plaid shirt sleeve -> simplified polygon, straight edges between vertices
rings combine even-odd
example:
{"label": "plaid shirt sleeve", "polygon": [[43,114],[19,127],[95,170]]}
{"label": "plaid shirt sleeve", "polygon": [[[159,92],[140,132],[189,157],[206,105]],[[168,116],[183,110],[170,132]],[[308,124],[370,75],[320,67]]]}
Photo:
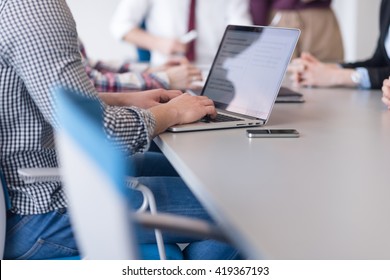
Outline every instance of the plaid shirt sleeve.
{"label": "plaid shirt sleeve", "polygon": [[[57,167],[57,162],[54,144],[53,129],[58,124],[52,87],[63,85],[81,92],[92,98],[96,98],[96,91],[85,72],[78,47],[75,23],[65,0],[24,0],[0,0],[0,165],[6,180],[14,213],[23,214],[40,214],[68,206],[60,183],[38,183],[26,185],[17,174],[17,168],[40,167]],[[104,127],[110,137],[115,139],[130,152],[141,152],[147,150],[155,125],[155,120],[150,112],[136,108],[123,108],[106,106],[102,104],[104,112]]]}
{"label": "plaid shirt sleeve", "polygon": [[83,60],[83,64],[88,76],[97,90],[101,92],[113,92],[145,90],[161,88],[168,89],[169,87],[169,78],[164,72],[154,73],[153,74],[132,72],[131,68],[131,64],[127,62],[122,64],[116,65],[105,63],[101,61],[93,62],[88,58],[85,48],[81,41],[79,41],[79,47]]}

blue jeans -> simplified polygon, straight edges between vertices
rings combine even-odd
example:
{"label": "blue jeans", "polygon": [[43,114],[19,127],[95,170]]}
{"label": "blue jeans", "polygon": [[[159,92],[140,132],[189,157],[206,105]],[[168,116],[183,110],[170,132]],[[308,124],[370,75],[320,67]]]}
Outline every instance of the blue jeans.
{"label": "blue jeans", "polygon": [[[39,215],[18,215],[9,213],[7,219],[7,233],[4,259],[38,259],[61,258],[74,256],[79,254],[72,230],[68,213],[66,209],[60,209],[55,211]],[[139,181],[150,188],[155,195],[158,211],[170,213],[206,220],[212,222],[210,217],[181,179],[177,176],[176,172],[161,153],[146,153],[135,157]],[[183,251],[184,259],[239,259],[237,250],[226,244],[211,240],[198,240],[170,233],[163,233],[164,243],[190,243]],[[138,228],[137,233],[139,243],[155,243],[154,231]],[[141,205],[143,199],[141,193],[129,189],[128,195],[129,201],[135,208]]]}

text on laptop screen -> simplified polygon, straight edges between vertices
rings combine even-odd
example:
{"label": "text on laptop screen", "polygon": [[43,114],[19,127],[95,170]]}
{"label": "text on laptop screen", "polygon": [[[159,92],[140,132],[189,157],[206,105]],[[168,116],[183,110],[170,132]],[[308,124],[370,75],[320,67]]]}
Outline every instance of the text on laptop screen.
{"label": "text on laptop screen", "polygon": [[293,50],[295,47],[299,31],[291,29],[234,26],[227,29],[210,72],[208,79],[203,91],[203,94],[214,100],[216,107],[228,110],[234,112],[254,116],[261,119],[267,119],[271,111],[282,81]]}

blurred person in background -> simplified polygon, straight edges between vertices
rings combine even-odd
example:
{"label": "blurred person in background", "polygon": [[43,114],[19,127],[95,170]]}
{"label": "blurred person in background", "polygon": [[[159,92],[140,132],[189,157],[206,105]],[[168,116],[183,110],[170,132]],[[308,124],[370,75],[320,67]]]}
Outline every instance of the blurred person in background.
{"label": "blurred person in background", "polygon": [[[166,0],[162,1],[156,0],[122,0],[117,8],[112,20],[111,27],[112,34],[119,40],[122,40],[140,47],[151,51],[151,65],[160,65],[164,63],[171,57],[177,55],[185,55],[190,61],[200,65],[210,65],[215,55],[227,24],[249,25],[252,24],[251,18],[249,12],[249,0]],[[185,37],[185,34],[195,29],[197,36],[192,41]],[[140,27],[143,22],[145,22],[145,29]]]}
{"label": "blurred person in background", "polygon": [[202,80],[202,74],[200,70],[189,62],[185,57],[180,57],[172,58],[161,66],[149,67],[145,70],[141,71],[137,69],[137,66],[130,62],[113,62],[95,61],[89,58],[83,43],[79,38],[79,47],[83,60],[83,64],[88,76],[96,88],[100,92],[122,92],[146,90],[157,89],[161,88],[166,89],[177,89],[181,90],[190,88],[193,89],[198,88],[194,82]]}
{"label": "blurred person in background", "polygon": [[259,25],[269,25],[281,27],[297,28],[301,30],[301,35],[294,53],[293,58],[300,56],[302,52],[310,52],[319,59],[328,62],[338,62],[343,60],[344,54],[342,38],[338,22],[331,7],[331,0],[250,0],[250,11],[254,24]]}
{"label": "blurred person in background", "polygon": [[382,0],[380,11],[380,34],[375,52],[371,58],[367,60],[350,63],[343,63],[339,64],[329,63],[324,63],[310,53],[303,53],[300,58],[293,60],[288,69],[292,72],[291,79],[296,86],[306,86],[329,87],[344,86],[371,89],[380,89],[383,84],[383,80],[388,78],[390,74],[390,0]]}

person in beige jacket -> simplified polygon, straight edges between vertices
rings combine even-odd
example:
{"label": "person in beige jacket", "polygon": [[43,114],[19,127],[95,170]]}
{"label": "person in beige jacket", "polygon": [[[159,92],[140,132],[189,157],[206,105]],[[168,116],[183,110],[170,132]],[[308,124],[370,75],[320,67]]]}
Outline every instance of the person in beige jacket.
{"label": "person in beige jacket", "polygon": [[302,52],[309,52],[322,61],[329,62],[338,62],[343,61],[344,54],[342,38],[337,19],[331,7],[331,0],[250,0],[250,9],[253,21],[257,25],[269,25],[283,27],[297,28],[301,30],[301,36],[294,53],[293,58],[300,56]]}

